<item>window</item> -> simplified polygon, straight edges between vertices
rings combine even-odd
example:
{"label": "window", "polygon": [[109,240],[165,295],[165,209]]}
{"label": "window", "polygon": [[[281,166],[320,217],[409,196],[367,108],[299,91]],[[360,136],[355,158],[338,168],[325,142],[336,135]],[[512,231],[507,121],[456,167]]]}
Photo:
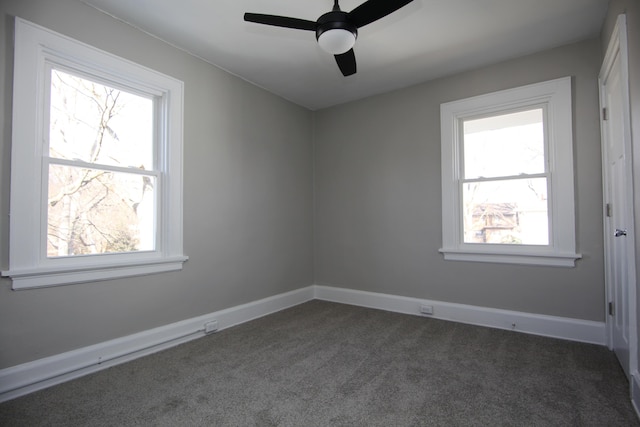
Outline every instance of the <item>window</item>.
{"label": "window", "polygon": [[58,285],[154,273],[181,269],[187,258],[182,253],[182,82],[83,44],[20,19],[16,20],[14,77],[10,238],[10,269],[1,273],[12,278],[14,289]]}
{"label": "window", "polygon": [[575,253],[575,231],[574,218],[571,89],[571,79],[569,77],[448,103],[441,104],[442,166],[443,246],[440,250],[447,260],[477,261],[573,267],[580,255]]}

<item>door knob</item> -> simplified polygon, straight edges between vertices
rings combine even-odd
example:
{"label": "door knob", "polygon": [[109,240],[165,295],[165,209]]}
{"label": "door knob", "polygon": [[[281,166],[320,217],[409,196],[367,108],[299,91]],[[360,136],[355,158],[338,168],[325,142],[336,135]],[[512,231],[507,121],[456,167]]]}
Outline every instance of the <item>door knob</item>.
{"label": "door knob", "polygon": [[615,237],[626,236],[628,231],[620,229],[616,229],[614,235]]}

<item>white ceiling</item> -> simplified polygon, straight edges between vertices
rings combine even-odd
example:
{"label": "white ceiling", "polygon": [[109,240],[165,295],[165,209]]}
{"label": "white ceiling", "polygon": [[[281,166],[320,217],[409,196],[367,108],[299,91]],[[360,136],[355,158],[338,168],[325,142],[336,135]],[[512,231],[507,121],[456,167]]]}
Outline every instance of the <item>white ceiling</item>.
{"label": "white ceiling", "polygon": [[[357,74],[345,78],[340,72],[333,57],[318,48],[313,32],[274,27],[244,22],[243,13],[248,12],[288,16],[314,21],[333,6],[333,0],[82,0],[93,6],[267,90],[305,107],[315,110],[408,86],[439,77],[589,38],[599,35],[609,0],[416,0],[392,14],[360,29],[355,48],[358,70]],[[341,0],[340,7],[348,13],[364,0]]]}

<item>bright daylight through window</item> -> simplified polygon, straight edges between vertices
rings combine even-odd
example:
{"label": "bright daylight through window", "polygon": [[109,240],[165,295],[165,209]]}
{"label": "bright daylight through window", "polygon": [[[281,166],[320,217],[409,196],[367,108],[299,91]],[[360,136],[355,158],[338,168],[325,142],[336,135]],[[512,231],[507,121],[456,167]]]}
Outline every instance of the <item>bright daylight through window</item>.
{"label": "bright daylight through window", "polygon": [[48,163],[49,177],[47,207],[47,257],[154,250],[155,246],[155,202],[156,176],[153,170],[153,100],[109,87],[56,69],[51,69],[49,135],[49,156],[45,157]]}
{"label": "bright daylight through window", "polygon": [[66,284],[178,270],[187,258],[182,252],[182,82],[86,45],[23,20],[16,18],[14,78],[10,239],[10,269],[1,273],[12,278],[14,289]]}
{"label": "bright daylight through window", "polygon": [[570,77],[444,104],[441,108],[442,136],[443,222],[443,251],[445,259],[561,266],[573,266],[580,255],[575,253],[571,100],[571,84]]}
{"label": "bright daylight through window", "polygon": [[463,190],[463,222],[465,243],[520,244],[547,245],[549,241],[547,183],[543,119],[544,109],[538,108],[530,110],[497,115],[479,119],[463,120],[464,175],[461,179]]}

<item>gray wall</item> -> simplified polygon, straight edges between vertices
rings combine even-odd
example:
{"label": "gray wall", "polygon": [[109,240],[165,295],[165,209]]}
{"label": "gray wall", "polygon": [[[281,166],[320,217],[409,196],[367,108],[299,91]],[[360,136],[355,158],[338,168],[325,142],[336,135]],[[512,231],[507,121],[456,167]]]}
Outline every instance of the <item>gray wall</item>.
{"label": "gray wall", "polygon": [[[601,175],[597,80],[601,57],[599,40],[591,40],[508,61],[499,64],[318,112],[314,118],[315,218],[315,283],[375,292],[597,321],[603,321],[604,295]],[[575,268],[556,268],[445,261],[438,251],[442,244],[441,225],[441,188],[439,107],[441,103],[555,78],[573,75],[576,191],[577,248],[584,255]]]}
{"label": "gray wall", "polygon": [[184,247],[189,259],[181,272],[36,290],[10,291],[10,280],[0,280],[0,368],[7,367],[303,287],[312,284],[312,180],[311,113],[245,82],[74,0],[3,0],[0,5],[0,267],[8,268],[8,224],[10,177],[13,16],[18,16],[177,78],[185,82],[184,181]]}
{"label": "gray wall", "polygon": [[[635,235],[636,251],[636,295],[638,299],[636,303],[637,312],[636,319],[640,319],[640,279],[640,242],[640,237],[638,233],[640,229],[640,111],[640,2],[636,0],[611,0],[608,13],[602,32],[602,41],[603,55],[606,50],[618,14],[625,13],[627,21],[628,54],[629,64],[629,92],[630,98],[633,154],[634,188]],[[640,334],[640,326],[636,331]],[[640,335],[637,339],[640,343]]]}

